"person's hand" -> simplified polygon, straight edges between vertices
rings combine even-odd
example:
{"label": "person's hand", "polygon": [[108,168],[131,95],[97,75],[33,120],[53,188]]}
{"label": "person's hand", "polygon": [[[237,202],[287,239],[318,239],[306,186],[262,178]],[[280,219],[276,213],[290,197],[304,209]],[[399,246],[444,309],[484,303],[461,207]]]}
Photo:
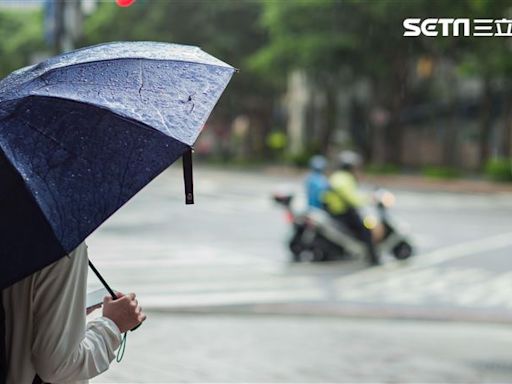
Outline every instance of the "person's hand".
{"label": "person's hand", "polygon": [[119,292],[116,292],[118,299],[114,300],[109,296],[105,296],[103,303],[103,316],[104,316],[112,320],[118,327],[121,333],[127,332],[144,321],[145,321],[146,317],[136,299],[136,295],[132,293],[125,295]]}

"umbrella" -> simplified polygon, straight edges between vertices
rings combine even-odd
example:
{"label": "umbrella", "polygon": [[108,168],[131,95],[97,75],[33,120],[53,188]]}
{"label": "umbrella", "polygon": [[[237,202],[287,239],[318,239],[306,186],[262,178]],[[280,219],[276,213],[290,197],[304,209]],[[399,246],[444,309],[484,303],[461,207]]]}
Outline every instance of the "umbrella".
{"label": "umbrella", "polygon": [[0,82],[0,261],[0,290],[59,259],[74,249],[92,232],[156,176],[183,155],[187,203],[192,203],[190,150],[211,111],[234,73],[233,68],[196,47],[152,42],[119,42],[84,48],[49,59],[39,64],[16,71]]}

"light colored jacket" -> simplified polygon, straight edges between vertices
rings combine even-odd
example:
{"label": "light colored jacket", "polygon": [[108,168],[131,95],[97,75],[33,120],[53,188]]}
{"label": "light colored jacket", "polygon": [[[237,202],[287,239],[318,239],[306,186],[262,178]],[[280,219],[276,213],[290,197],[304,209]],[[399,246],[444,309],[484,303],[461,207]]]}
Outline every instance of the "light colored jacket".
{"label": "light colored jacket", "polygon": [[8,370],[7,384],[31,384],[36,372],[44,382],[55,384],[68,383],[83,383],[108,369],[110,362],[115,358],[115,350],[120,346],[121,334],[115,323],[105,317],[101,317],[86,324],[86,315],[85,308],[88,265],[87,248],[86,244],[82,244],[67,256],[11,286],[3,290],[3,299],[6,315],[6,347],[8,362]]}

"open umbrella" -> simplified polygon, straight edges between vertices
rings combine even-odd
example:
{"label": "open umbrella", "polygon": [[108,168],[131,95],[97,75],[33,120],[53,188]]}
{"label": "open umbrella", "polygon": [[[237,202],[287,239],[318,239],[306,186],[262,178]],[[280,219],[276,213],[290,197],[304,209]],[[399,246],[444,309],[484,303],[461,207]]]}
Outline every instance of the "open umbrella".
{"label": "open umbrella", "polygon": [[[43,63],[16,71],[0,82],[0,289],[9,285],[54,262],[77,247],[87,236],[156,176],[183,155],[189,160],[191,147],[234,72],[233,68],[196,47],[152,42],[122,42],[105,44],[78,50],[47,60]],[[187,202],[192,202],[190,177],[186,177]],[[190,174],[189,161],[184,161],[186,175]]]}

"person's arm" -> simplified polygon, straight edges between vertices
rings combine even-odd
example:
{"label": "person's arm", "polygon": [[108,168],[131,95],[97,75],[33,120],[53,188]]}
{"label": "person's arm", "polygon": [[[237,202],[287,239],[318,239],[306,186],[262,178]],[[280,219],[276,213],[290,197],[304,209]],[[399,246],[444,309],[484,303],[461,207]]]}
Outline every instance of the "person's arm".
{"label": "person's arm", "polygon": [[116,324],[105,316],[91,322],[86,326],[85,304],[86,300],[87,272],[87,247],[83,244],[69,255],[39,272],[34,282],[33,307],[34,322],[32,352],[32,361],[37,372],[41,379],[47,382],[65,382],[90,379],[107,370],[110,363],[115,357],[115,350],[120,346],[121,334]]}

